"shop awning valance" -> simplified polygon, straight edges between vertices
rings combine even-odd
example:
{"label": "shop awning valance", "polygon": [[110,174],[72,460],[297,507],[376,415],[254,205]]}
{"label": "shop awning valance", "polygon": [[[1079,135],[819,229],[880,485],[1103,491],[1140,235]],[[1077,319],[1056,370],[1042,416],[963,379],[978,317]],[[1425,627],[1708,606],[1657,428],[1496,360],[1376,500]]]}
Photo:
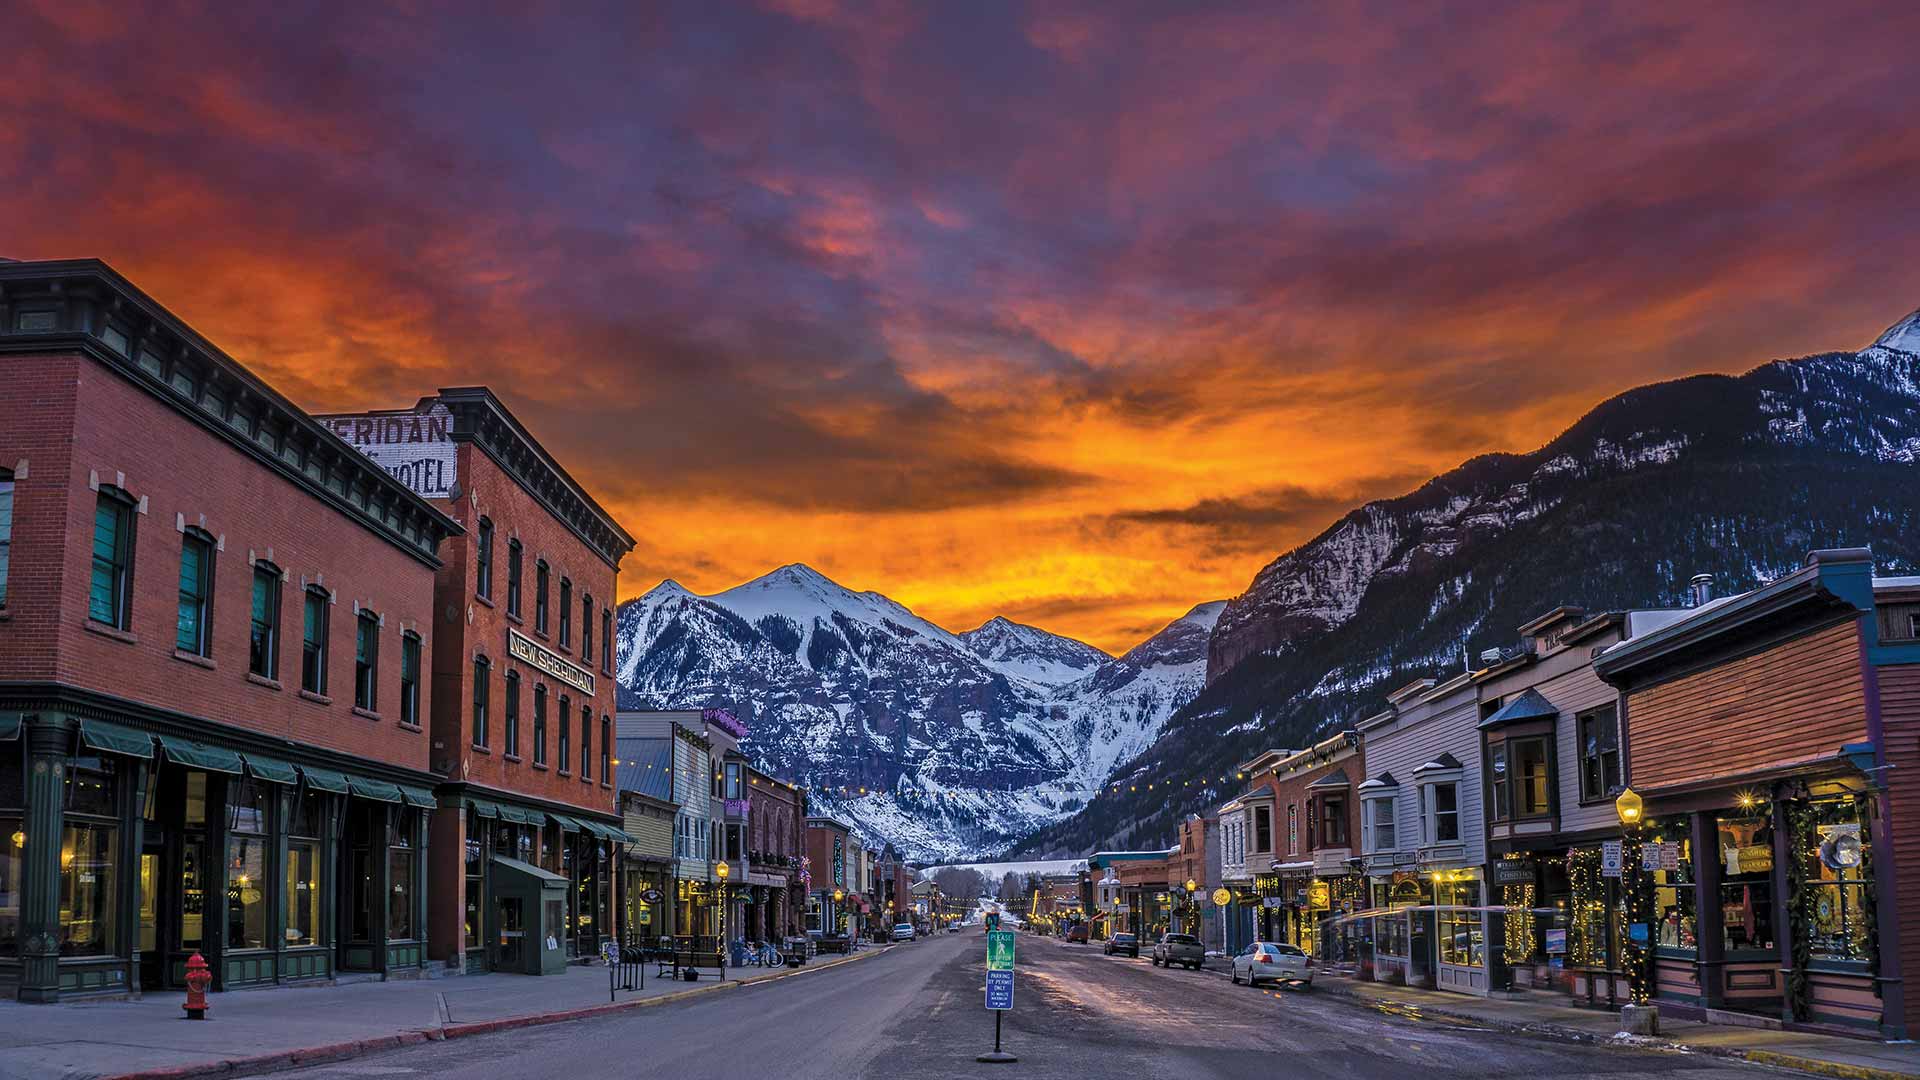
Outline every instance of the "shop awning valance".
{"label": "shop awning valance", "polygon": [[489,801],[467,797],[464,801],[467,808],[471,810],[481,819],[494,819],[500,817],[501,811],[497,805]]}
{"label": "shop awning valance", "polygon": [[395,784],[354,776],[348,776],[348,785],[350,793],[355,796],[376,801],[398,804],[403,802],[401,791]]}
{"label": "shop awning valance", "polygon": [[535,812],[526,810],[507,804],[500,804],[499,809],[501,818],[508,821],[522,824],[537,825],[544,825],[544,816]]}
{"label": "shop awning valance", "polygon": [[564,831],[568,831],[578,833],[590,831],[589,827],[580,821],[563,815],[553,814],[546,815]]}
{"label": "shop awning valance", "polygon": [[244,766],[241,757],[236,752],[208,744],[173,736],[162,735],[158,737],[161,748],[170,762],[192,768],[235,775],[243,774]]}
{"label": "shop awning valance", "polygon": [[299,768],[305,778],[308,786],[316,790],[340,794],[348,794],[349,787],[347,778],[343,773],[301,764]]}
{"label": "shop awning valance", "polygon": [[22,726],[22,714],[18,712],[6,712],[0,711],[0,741],[8,741],[18,739]]}
{"label": "shop awning valance", "polygon": [[82,719],[79,730],[81,742],[90,749],[146,759],[153,758],[153,737],[147,733],[98,720]]}
{"label": "shop awning valance", "polygon": [[289,763],[273,758],[251,753],[242,754],[249,771],[255,778],[264,781],[289,785],[297,784],[298,775],[294,767]]}
{"label": "shop awning valance", "polygon": [[595,835],[617,843],[634,842],[632,838],[622,830],[596,821],[583,821],[582,823]]}
{"label": "shop awning valance", "polygon": [[409,785],[398,785],[402,798],[407,805],[425,809],[433,809],[438,806],[437,799],[432,790]]}

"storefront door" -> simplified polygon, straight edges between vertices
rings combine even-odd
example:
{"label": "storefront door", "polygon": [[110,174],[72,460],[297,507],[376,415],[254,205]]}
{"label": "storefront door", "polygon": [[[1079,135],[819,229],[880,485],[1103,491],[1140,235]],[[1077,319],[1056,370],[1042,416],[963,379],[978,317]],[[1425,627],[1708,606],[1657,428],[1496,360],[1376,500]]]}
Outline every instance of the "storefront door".
{"label": "storefront door", "polygon": [[495,918],[497,936],[494,941],[492,970],[518,972],[523,970],[523,949],[525,945],[525,930],[523,900],[518,897],[502,897],[497,900]]}
{"label": "storefront door", "polygon": [[139,904],[137,934],[137,946],[139,954],[140,985],[143,990],[158,990],[166,985],[164,929],[169,925],[174,891],[165,886],[174,879],[165,872],[165,839],[149,824],[145,837],[139,865]]}

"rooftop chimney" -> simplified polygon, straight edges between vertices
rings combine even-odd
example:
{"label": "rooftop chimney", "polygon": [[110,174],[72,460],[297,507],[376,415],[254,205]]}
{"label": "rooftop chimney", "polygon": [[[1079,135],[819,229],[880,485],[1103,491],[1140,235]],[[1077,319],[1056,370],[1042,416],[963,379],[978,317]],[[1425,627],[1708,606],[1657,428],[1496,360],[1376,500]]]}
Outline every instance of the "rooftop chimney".
{"label": "rooftop chimney", "polygon": [[1691,603],[1693,607],[1701,607],[1713,598],[1714,575],[1706,573],[1701,573],[1693,576],[1690,580]]}

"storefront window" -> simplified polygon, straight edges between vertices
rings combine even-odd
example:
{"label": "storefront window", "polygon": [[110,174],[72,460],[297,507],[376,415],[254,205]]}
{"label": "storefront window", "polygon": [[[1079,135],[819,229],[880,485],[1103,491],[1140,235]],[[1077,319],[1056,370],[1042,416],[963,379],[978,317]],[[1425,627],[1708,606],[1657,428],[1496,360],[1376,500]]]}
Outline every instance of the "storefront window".
{"label": "storefront window", "polygon": [[475,811],[469,810],[466,814],[466,823],[464,851],[464,892],[463,925],[464,940],[469,948],[481,945],[481,913],[483,878],[484,834],[481,821]]}
{"label": "storefront window", "polygon": [[231,949],[258,949],[267,947],[265,934],[268,905],[265,872],[265,849],[267,844],[268,816],[265,790],[262,785],[247,780],[235,779],[228,784],[227,912],[226,946]]}
{"label": "storefront window", "polygon": [[389,885],[391,893],[388,908],[388,940],[408,940],[414,938],[414,859],[413,840],[418,811],[411,807],[398,807],[390,812],[390,832],[388,854]]}
{"label": "storefront window", "polygon": [[0,743],[0,956],[13,956],[18,954],[18,942],[26,820],[24,813],[23,766],[19,740]]}
{"label": "storefront window", "polygon": [[80,756],[72,762],[65,777],[65,820],[60,851],[60,955],[65,956],[99,956],[113,953],[115,924],[117,811],[117,762],[112,757]]}
{"label": "storefront window", "polygon": [[1476,909],[1479,905],[1479,881],[1435,881],[1434,887],[1439,954],[1441,963],[1479,967],[1484,964],[1485,939],[1482,913]]}
{"label": "storefront window", "polygon": [[319,933],[322,890],[320,871],[320,836],[323,814],[320,793],[304,788],[294,799],[294,812],[289,824],[288,857],[286,872],[287,921],[284,937],[289,946],[310,946],[322,943]]}
{"label": "storefront window", "polygon": [[1853,801],[1821,804],[1812,835],[1796,838],[1802,849],[1809,852],[1810,865],[1807,880],[1814,892],[1809,942],[1812,960],[1859,961],[1870,959],[1870,914],[1866,905],[1866,828]]}
{"label": "storefront window", "polygon": [[1717,819],[1720,860],[1723,874],[1719,900],[1722,909],[1724,946],[1727,950],[1761,950],[1771,953],[1776,944],[1773,902],[1773,840],[1771,824],[1765,816]]}
{"label": "storefront window", "polygon": [[1657,941],[1661,950],[1693,950],[1697,948],[1695,917],[1696,891],[1692,872],[1690,830],[1687,818],[1674,821],[1654,824],[1645,841],[1647,845],[1662,845],[1656,857],[1661,867],[1651,872],[1655,915],[1658,921]]}

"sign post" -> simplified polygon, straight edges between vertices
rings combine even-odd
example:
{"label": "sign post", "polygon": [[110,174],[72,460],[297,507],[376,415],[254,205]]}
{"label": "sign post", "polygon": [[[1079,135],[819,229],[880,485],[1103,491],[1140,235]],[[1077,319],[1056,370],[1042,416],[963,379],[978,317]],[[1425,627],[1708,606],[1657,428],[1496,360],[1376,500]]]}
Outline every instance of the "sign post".
{"label": "sign post", "polygon": [[989,1063],[1016,1062],[1018,1057],[1001,1049],[1001,1030],[1003,1013],[1013,1008],[1014,967],[1015,961],[1015,936],[1013,932],[994,929],[987,933],[987,964],[985,990],[985,1007],[994,1013],[995,1021],[995,1044],[992,1052],[979,1055],[977,1061]]}

